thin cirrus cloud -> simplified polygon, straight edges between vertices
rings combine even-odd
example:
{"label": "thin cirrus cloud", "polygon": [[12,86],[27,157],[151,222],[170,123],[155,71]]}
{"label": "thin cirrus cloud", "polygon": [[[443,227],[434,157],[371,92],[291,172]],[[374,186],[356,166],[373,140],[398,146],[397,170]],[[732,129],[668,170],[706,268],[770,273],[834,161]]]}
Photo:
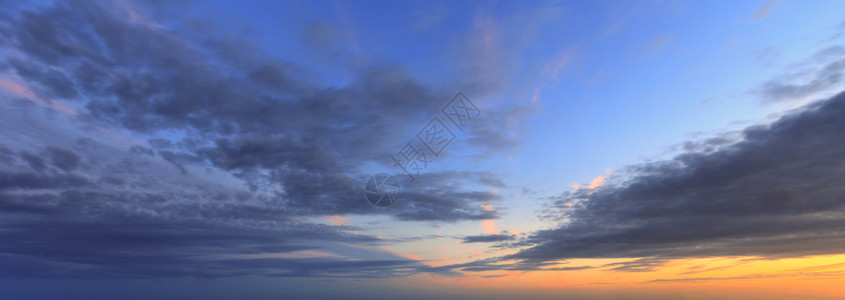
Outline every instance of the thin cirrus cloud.
{"label": "thin cirrus cloud", "polygon": [[762,19],[770,15],[772,11],[773,11],[775,7],[782,0],[768,0],[756,10],[753,14],[753,19],[758,20]]}
{"label": "thin cirrus cloud", "polygon": [[793,70],[774,79],[765,82],[751,91],[760,97],[763,103],[772,103],[785,102],[812,96],[824,91],[837,88],[842,85],[845,68],[845,46],[835,45],[817,51],[802,63],[795,65]]}
{"label": "thin cirrus cloud", "polygon": [[659,34],[652,37],[633,46],[632,45],[632,50],[641,58],[649,57],[657,54],[665,49],[675,38],[675,34],[669,34],[665,33],[663,34]]}

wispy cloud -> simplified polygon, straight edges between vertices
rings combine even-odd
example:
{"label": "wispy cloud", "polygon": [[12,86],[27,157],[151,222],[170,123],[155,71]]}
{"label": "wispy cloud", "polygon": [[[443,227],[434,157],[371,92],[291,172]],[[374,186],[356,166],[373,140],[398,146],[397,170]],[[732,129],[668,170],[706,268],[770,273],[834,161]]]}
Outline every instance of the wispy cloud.
{"label": "wispy cloud", "polygon": [[772,12],[775,7],[782,0],[768,0],[757,9],[752,15],[753,19],[758,20],[762,19],[766,17]]}
{"label": "wispy cloud", "polygon": [[633,46],[633,50],[638,53],[639,57],[646,57],[656,55],[669,45],[675,38],[675,34],[660,34],[652,37]]}
{"label": "wispy cloud", "polygon": [[814,96],[826,91],[837,91],[842,85],[845,68],[845,47],[836,45],[819,50],[801,63],[792,66],[790,71],[774,79],[765,82],[751,92],[760,96],[763,103],[776,103],[796,100]]}

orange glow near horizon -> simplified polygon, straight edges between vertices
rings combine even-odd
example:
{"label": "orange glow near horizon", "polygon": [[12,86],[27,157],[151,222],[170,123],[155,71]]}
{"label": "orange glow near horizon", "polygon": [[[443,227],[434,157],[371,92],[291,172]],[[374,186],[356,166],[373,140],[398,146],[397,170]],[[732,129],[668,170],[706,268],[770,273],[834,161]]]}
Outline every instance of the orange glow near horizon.
{"label": "orange glow near horizon", "polygon": [[663,295],[670,298],[679,294],[715,297],[741,297],[748,299],[837,299],[845,299],[845,290],[841,286],[845,281],[845,254],[771,260],[752,257],[725,257],[678,259],[670,261],[650,271],[632,272],[610,270],[608,264],[632,261],[637,259],[576,259],[554,267],[570,267],[593,266],[589,269],[558,271],[500,271],[466,272],[460,277],[449,277],[437,275],[416,275],[409,278],[397,279],[401,285],[409,283],[417,284],[421,281],[445,288],[486,292],[510,292],[523,290],[527,292],[553,295],[557,293],[579,292],[593,292],[597,293],[627,291],[632,293],[653,294],[658,299]]}

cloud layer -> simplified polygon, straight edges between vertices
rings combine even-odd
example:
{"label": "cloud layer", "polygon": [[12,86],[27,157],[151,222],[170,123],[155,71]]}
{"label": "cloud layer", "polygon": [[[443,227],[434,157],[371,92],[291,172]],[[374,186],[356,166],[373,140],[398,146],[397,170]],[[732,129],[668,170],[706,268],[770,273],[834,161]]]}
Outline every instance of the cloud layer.
{"label": "cloud layer", "polygon": [[[363,199],[363,185],[371,169],[396,170],[390,158],[458,91],[419,84],[401,64],[364,61],[343,69],[350,81],[341,85],[327,82],[308,70],[267,53],[250,40],[186,15],[169,15],[158,23],[133,4],[119,2],[65,1],[32,7],[5,2],[0,20],[0,71],[3,94],[1,126],[15,130],[0,132],[4,141],[0,148],[0,241],[0,277],[128,278],[265,276],[380,277],[408,275],[421,264],[379,249],[386,241],[357,232],[358,226],[317,224],[307,217],[353,214],[385,215],[397,220],[443,222],[499,218],[499,211],[483,209],[480,204],[501,199],[487,188],[504,186],[500,178],[488,172],[429,171],[412,185],[403,186],[400,202],[388,209],[375,209]],[[487,119],[468,127],[462,142],[489,155],[497,149],[512,149],[519,142],[503,133],[495,122],[525,111],[516,109],[484,112]],[[331,29],[313,25],[306,29],[321,37],[307,44],[317,48],[331,43]]]}
{"label": "cloud layer", "polygon": [[841,253],[845,237],[841,229],[845,224],[845,92],[785,116],[770,125],[756,126],[745,129],[740,140],[726,146],[718,139],[703,142],[716,144],[695,149],[712,149],[705,152],[688,152],[670,160],[631,166],[597,189],[581,189],[561,195],[555,202],[562,224],[557,228],[535,232],[524,242],[531,246],[507,258],[535,261],[548,261],[578,258],[626,258],[649,257],[669,258],[723,256],[757,256],[769,258]]}
{"label": "cloud layer", "polygon": [[[493,215],[479,209],[475,202],[495,200],[494,196],[485,192],[464,191],[454,185],[416,190],[409,187],[403,198],[415,204],[402,209],[375,211],[361,199],[362,184],[368,175],[362,166],[372,163],[397,172],[390,159],[413,135],[412,130],[422,126],[453,94],[417,83],[401,65],[371,63],[350,68],[351,83],[338,87],[323,87],[315,75],[293,64],[268,55],[252,42],[213,31],[209,28],[182,23],[169,30],[148,22],[132,22],[140,12],[135,7],[82,1],[74,3],[62,2],[31,11],[21,10],[2,21],[6,36],[1,45],[11,54],[3,64],[45,97],[82,103],[81,120],[87,124],[148,135],[150,147],[138,144],[134,151],[154,153],[184,173],[213,166],[243,180],[255,190],[277,193],[288,209],[307,215],[392,213],[395,218],[407,220],[454,220],[488,218]],[[490,150],[515,145],[514,141],[490,127],[495,124],[479,122],[464,140],[470,146]],[[57,153],[49,159],[72,159]],[[73,167],[73,161],[67,161],[66,168]],[[31,164],[39,163],[34,157]]]}

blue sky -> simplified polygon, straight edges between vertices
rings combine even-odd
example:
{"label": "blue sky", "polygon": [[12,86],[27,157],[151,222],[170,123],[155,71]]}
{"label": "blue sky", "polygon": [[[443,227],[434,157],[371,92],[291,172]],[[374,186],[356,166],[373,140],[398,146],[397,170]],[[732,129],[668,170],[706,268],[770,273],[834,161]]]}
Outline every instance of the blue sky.
{"label": "blue sky", "polygon": [[[842,233],[818,228],[845,224],[839,188],[843,145],[838,141],[845,61],[845,3],[838,1],[246,1],[156,2],[152,1],[3,3],[0,21],[0,198],[1,232],[0,296],[16,299],[47,297],[50,290],[80,299],[131,291],[138,297],[231,297],[230,292],[250,298],[274,298],[318,292],[320,297],[392,297],[413,291],[427,297],[489,298],[527,290],[535,297],[589,295],[601,298],[615,293],[602,285],[610,281],[640,297],[691,295],[696,288],[671,286],[666,295],[641,294],[647,283],[690,280],[673,268],[703,269],[734,258],[769,260],[822,256],[829,262],[842,260],[835,246]],[[392,159],[436,116],[457,136],[440,155],[432,158],[412,183]],[[402,181],[396,204],[380,209],[366,203],[366,179],[382,171]],[[462,130],[449,123],[442,110],[460,91],[479,109]],[[748,273],[704,274],[739,279]],[[774,263],[752,268],[773,273]],[[717,296],[740,297],[752,289]],[[726,226],[694,226],[697,221]]]}

